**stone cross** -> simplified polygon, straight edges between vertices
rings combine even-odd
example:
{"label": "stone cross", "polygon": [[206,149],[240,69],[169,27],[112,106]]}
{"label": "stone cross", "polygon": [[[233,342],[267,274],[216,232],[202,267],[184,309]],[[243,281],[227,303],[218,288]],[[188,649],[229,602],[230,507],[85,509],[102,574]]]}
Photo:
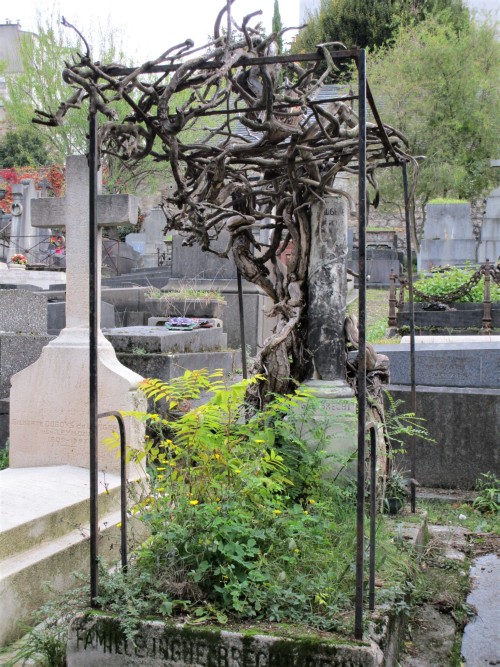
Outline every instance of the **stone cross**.
{"label": "stone cross", "polygon": [[[66,328],[89,328],[89,320],[89,172],[87,158],[83,156],[68,156],[66,162],[66,196],[61,198],[41,198],[32,202],[32,223],[34,227],[44,228],[65,227],[66,245],[66,272],[67,276],[66,299]],[[97,290],[100,295],[101,244],[102,228],[136,223],[138,212],[137,198],[129,195],[105,195],[99,194],[97,198],[97,215],[99,235],[98,240],[98,281]],[[100,328],[100,299],[98,299],[98,328]]]}
{"label": "stone cross", "polygon": [[48,196],[47,193],[50,186],[50,183],[46,177],[45,177],[39,182],[39,186],[41,191],[41,196],[42,198],[46,198]]}
{"label": "stone cross", "polygon": [[[67,256],[66,326],[57,337],[44,347],[37,361],[12,377],[10,397],[10,467],[66,465],[89,467],[89,265],[89,177],[86,157],[67,157],[66,181],[66,196],[62,198],[40,198],[33,201],[33,224],[40,228],[65,227]],[[112,346],[98,329],[98,393],[100,413],[119,410],[130,411],[146,409],[145,400],[138,390],[142,378],[119,362]],[[137,208],[136,198],[127,195],[99,196],[97,200],[98,227],[126,224],[137,221]],[[116,453],[103,444],[103,439],[111,434],[115,424],[101,418],[98,425],[99,468],[115,473],[120,469]],[[143,445],[143,430],[138,423],[127,421],[126,426],[126,440],[129,447],[139,450]],[[143,472],[132,462],[128,469],[129,476],[139,477]],[[99,279],[101,258],[98,252]],[[97,288],[100,293],[100,278]]]}

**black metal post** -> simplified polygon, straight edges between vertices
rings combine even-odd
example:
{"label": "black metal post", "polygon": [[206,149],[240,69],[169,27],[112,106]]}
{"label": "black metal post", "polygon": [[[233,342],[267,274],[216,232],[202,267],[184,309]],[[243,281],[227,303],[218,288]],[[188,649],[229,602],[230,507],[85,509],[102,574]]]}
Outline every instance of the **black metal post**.
{"label": "black metal post", "polygon": [[[410,221],[410,209],[409,192],[406,162],[402,162],[402,167],[405,209],[406,242],[409,306],[410,334],[410,374],[411,396],[411,411],[416,414],[417,407],[416,392],[415,345],[415,332],[414,307],[412,253]],[[411,475],[410,494],[411,510],[414,514],[416,510],[416,488],[415,484],[416,476],[416,448],[415,435],[412,434],[410,444],[410,459]]]}
{"label": "black metal post", "polygon": [[358,224],[359,258],[358,266],[359,282],[359,309],[358,313],[359,327],[358,380],[358,441],[357,464],[357,531],[356,554],[356,589],[355,612],[355,639],[362,639],[363,633],[363,600],[364,578],[364,519],[365,473],[365,432],[366,410],[366,233],[366,57],[364,49],[360,49],[357,58],[358,80],[359,129],[358,152],[358,199],[359,215]]}
{"label": "black metal post", "polygon": [[377,453],[376,442],[377,444],[377,433],[375,425],[371,424],[369,429],[370,435],[370,537],[369,560],[369,610],[375,610],[375,567],[376,545],[376,475]]}
{"label": "black metal post", "polygon": [[90,472],[90,601],[92,608],[96,606],[95,600],[98,589],[98,459],[97,434],[98,408],[98,370],[97,351],[98,299],[97,288],[98,284],[97,267],[97,182],[98,160],[97,137],[97,113],[91,106],[89,117],[89,265],[89,436],[90,458],[89,464]]}
{"label": "black metal post", "polygon": [[240,340],[242,360],[242,368],[243,378],[247,380],[248,374],[247,368],[246,351],[246,342],[244,320],[244,308],[243,297],[242,280],[241,273],[239,269],[237,269],[237,279],[238,297],[239,309],[240,331]]}
{"label": "black metal post", "polygon": [[119,426],[120,448],[120,515],[121,523],[120,531],[121,541],[121,558],[122,570],[126,571],[128,562],[127,547],[127,491],[126,468],[126,437],[124,420],[122,416],[119,412],[111,411],[110,412],[102,413],[97,416],[100,418],[112,416],[116,418]]}

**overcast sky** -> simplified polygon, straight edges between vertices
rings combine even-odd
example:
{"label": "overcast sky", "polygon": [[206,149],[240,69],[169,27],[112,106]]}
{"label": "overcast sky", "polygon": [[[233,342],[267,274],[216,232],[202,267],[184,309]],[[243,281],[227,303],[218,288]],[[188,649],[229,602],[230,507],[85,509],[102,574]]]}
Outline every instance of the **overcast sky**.
{"label": "overcast sky", "polygon": [[[164,0],[160,2],[140,2],[129,0],[58,0],[20,0],[19,3],[9,3],[6,16],[0,16],[0,22],[9,19],[13,22],[20,20],[23,30],[34,30],[36,26],[36,18],[37,10],[43,14],[52,12],[59,13],[79,28],[84,35],[88,35],[98,23],[102,26],[111,25],[121,33],[126,54],[141,60],[150,59],[158,56],[167,48],[190,38],[194,40],[196,45],[202,45],[206,43],[208,35],[212,35],[215,18],[225,4],[225,0]],[[263,10],[262,21],[267,30],[270,31],[274,4],[274,0],[236,0],[232,9],[233,16],[239,21],[243,16],[259,9]],[[299,25],[299,0],[279,0],[280,12],[284,26],[290,27]]]}
{"label": "overcast sky", "polygon": [[[147,0],[141,4],[133,0],[40,0],[22,0],[8,5],[8,14],[0,17],[0,22],[8,19],[15,23],[19,19],[24,30],[35,30],[37,13],[63,15],[86,35],[94,33],[98,24],[105,28],[108,24],[118,30],[122,38],[125,54],[138,62],[156,57],[165,49],[190,37],[198,45],[206,44],[207,36],[212,33],[215,16],[225,4],[225,0],[166,0],[156,3]],[[231,11],[238,21],[243,16],[258,9],[263,11],[262,20],[266,29],[270,31],[273,12],[274,0],[236,0]],[[299,25],[299,0],[279,0],[280,12],[284,26],[290,27]],[[500,8],[500,0],[465,0],[469,6],[479,10],[494,11]]]}

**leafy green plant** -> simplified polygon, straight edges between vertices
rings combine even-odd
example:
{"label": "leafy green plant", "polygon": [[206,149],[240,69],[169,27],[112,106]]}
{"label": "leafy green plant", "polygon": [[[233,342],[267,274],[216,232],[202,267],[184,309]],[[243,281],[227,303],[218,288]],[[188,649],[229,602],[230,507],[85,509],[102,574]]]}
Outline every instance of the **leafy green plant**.
{"label": "leafy green plant", "polygon": [[500,480],[492,473],[482,473],[476,484],[476,488],[479,492],[479,494],[473,502],[473,508],[485,514],[497,514],[500,510]]}
{"label": "leafy green plant", "polygon": [[[422,278],[415,282],[415,289],[427,296],[441,297],[446,300],[447,295],[453,292],[464,285],[470,280],[474,273],[474,269],[470,268],[450,267],[446,267],[446,269],[437,269],[433,271],[431,276]],[[484,277],[482,277],[479,282],[472,287],[467,293],[454,301],[458,303],[467,302],[473,302],[482,303],[484,299]],[[500,301],[500,288],[494,283],[490,284],[491,301]],[[425,297],[415,294],[415,301],[424,301]]]}
{"label": "leafy green plant", "polygon": [[408,438],[415,437],[423,441],[434,444],[437,443],[429,434],[425,424],[425,419],[416,415],[412,412],[401,412],[401,408],[404,404],[403,400],[394,398],[389,391],[384,390],[385,402],[385,409],[384,414],[386,438],[389,444],[388,453],[389,457],[405,452]]}
{"label": "leafy green plant", "polygon": [[[133,511],[147,526],[151,535],[131,556],[127,572],[118,571],[102,577],[99,599],[103,607],[116,613],[131,633],[136,618],[147,615],[166,617],[182,616],[186,622],[225,622],[252,619],[259,621],[305,623],[328,631],[340,627],[351,612],[354,592],[355,510],[351,485],[326,477],[324,445],[326,430],[311,428],[311,393],[302,391],[286,396],[278,396],[260,412],[251,412],[245,402],[246,389],[256,378],[227,386],[220,373],[190,372],[168,384],[157,380],[147,380],[142,387],[158,412],[131,413],[151,426],[145,454],[151,475],[149,489]],[[387,549],[380,554],[379,565],[385,561],[385,554],[393,548],[382,527],[378,537]],[[403,566],[391,568],[390,577],[404,579]],[[205,392],[210,400],[196,408],[191,405]]]}
{"label": "leafy green plant", "polygon": [[0,471],[9,467],[9,442],[8,438],[5,444],[5,448],[1,449],[0,450]]}
{"label": "leafy green plant", "polygon": [[0,663],[5,667],[15,667],[26,664],[35,664],[39,667],[64,667],[66,663],[66,648],[69,623],[76,613],[86,608],[88,601],[88,583],[81,581],[81,575],[75,575],[80,581],[78,587],[64,593],[58,592],[54,595],[54,599],[45,604],[34,614],[32,627],[27,627],[25,636],[16,644],[17,648],[13,650],[9,647],[0,650],[0,654],[8,652],[11,656]]}

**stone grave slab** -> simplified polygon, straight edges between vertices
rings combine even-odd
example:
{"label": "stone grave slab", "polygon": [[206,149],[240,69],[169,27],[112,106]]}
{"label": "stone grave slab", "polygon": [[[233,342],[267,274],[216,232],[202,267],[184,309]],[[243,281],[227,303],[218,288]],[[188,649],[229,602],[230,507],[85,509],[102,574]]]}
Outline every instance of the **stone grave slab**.
{"label": "stone grave slab", "polygon": [[[500,430],[500,390],[487,388],[431,386],[417,386],[416,391],[417,406],[416,413],[423,420],[429,434],[436,442],[432,443],[416,438],[416,478],[420,485],[435,488],[448,488],[473,489],[480,474],[500,470],[500,449],[498,445],[498,434]],[[400,408],[401,413],[411,412],[411,389],[408,384],[400,385],[391,383],[387,388],[393,398],[402,401]],[[402,470],[410,470],[410,461],[408,453],[398,458],[398,464]],[[408,438],[404,437],[407,452],[411,451]]]}
{"label": "stone grave slab", "polygon": [[224,375],[229,376],[235,373],[241,373],[241,355],[239,350],[217,351],[206,352],[158,353],[137,354],[116,352],[118,359],[128,368],[145,377],[153,377],[165,382],[169,382],[174,378],[182,376],[187,370],[192,371],[204,368],[211,372],[222,369]]}
{"label": "stone grave slab", "polygon": [[[415,336],[415,344],[419,345],[424,344],[430,344],[434,345],[438,344],[445,345],[458,345],[463,343],[467,344],[478,343],[482,344],[495,343],[500,343],[500,335],[485,334],[484,335],[456,336],[441,336],[437,335],[421,336]],[[403,336],[400,341],[401,344],[410,344],[410,336]]]}
{"label": "stone grave slab", "polygon": [[428,271],[432,266],[455,265],[461,265],[469,261],[476,262],[476,248],[477,244],[474,238],[471,217],[471,208],[469,203],[457,204],[427,204],[426,209],[426,219],[424,229],[424,234],[421,244],[420,251],[417,257],[417,271]]}
{"label": "stone grave slab", "polygon": [[[17,289],[13,290],[0,290],[0,398],[9,397],[11,377],[37,360],[45,346],[54,338],[47,334],[47,304],[45,296],[37,292]],[[0,417],[1,422],[7,421],[8,413]],[[2,429],[8,433],[8,427],[6,423]]]}
{"label": "stone grave slab", "polygon": [[0,332],[30,333],[46,334],[47,330],[47,302],[45,296],[33,292],[20,289],[14,290],[0,290]]}
{"label": "stone grave slab", "polygon": [[[61,330],[65,328],[66,321],[65,317],[66,303],[61,301],[49,303],[47,305],[47,329],[50,334],[55,335],[59,334]],[[112,328],[116,325],[115,318],[115,309],[113,305],[101,300],[101,326],[104,328]]]}
{"label": "stone grave slab", "polygon": [[[495,262],[500,256],[500,187],[496,187],[487,197],[485,214],[482,222],[480,235],[481,241],[478,248],[478,262],[484,262],[488,259]],[[490,164],[497,169],[500,168],[500,160],[492,160]]]}
{"label": "stone grave slab", "polygon": [[210,351],[215,351],[227,347],[227,335],[219,328],[201,329],[190,331],[173,331],[160,326],[134,326],[106,330],[105,335],[117,352],[130,352],[138,348],[147,352],[176,353]]}
{"label": "stone grave slab", "polygon": [[[66,305],[66,328],[44,348],[38,361],[14,376],[12,382],[10,413],[10,466],[15,467],[62,465],[89,466],[89,254],[88,234],[89,214],[89,176],[86,156],[72,156],[66,160],[66,195],[62,198],[38,199],[33,202],[33,225],[39,227],[65,227],[67,270]],[[137,391],[142,378],[120,364],[111,345],[99,331],[98,348],[99,413],[120,410],[133,411],[145,408],[145,398]],[[99,243],[103,227],[135,223],[137,219],[137,200],[127,195],[97,196]],[[99,469],[111,472],[119,471],[119,461],[116,454],[103,445],[102,441],[116,426],[111,420],[100,419],[98,427],[99,455]],[[136,421],[127,420],[126,429],[127,444],[132,448],[141,448],[143,441],[143,430]],[[141,470],[131,464],[128,475],[137,476],[141,474]],[[98,291],[100,294],[100,253],[98,253]],[[99,307],[96,315],[99,327],[100,313]]]}
{"label": "stone grave slab", "polygon": [[142,255],[141,266],[147,268],[158,267],[158,259],[161,254],[166,251],[165,235],[166,217],[161,208],[153,208],[146,217],[143,224],[143,231],[136,233],[131,233],[126,236],[126,243],[133,247],[135,251],[139,252]]}
{"label": "stone grave slab", "polygon": [[[47,334],[13,333],[0,333],[0,398],[9,397],[11,386],[11,379],[18,373],[37,361],[40,357],[45,346],[54,340],[54,336]],[[29,400],[24,404],[25,408],[29,405]]]}
{"label": "stone grave slab", "polygon": [[[416,384],[431,387],[486,388],[497,389],[500,385],[500,343],[462,343],[456,344],[451,343],[447,345],[419,343],[415,358]],[[395,344],[393,345],[375,345],[376,352],[390,357],[390,384],[406,385],[410,383],[410,344]]]}
{"label": "stone grave slab", "polygon": [[[178,235],[174,235],[172,243],[172,278],[183,279],[190,282],[196,279],[200,280],[213,279],[223,280],[228,279],[235,279],[237,275],[236,266],[230,254],[227,261],[210,252],[203,251],[199,245],[189,246],[183,246],[184,237]],[[222,233],[219,237],[218,241],[214,244],[214,249],[221,252],[225,250],[228,244],[229,236],[227,233]]]}
{"label": "stone grave slab", "polygon": [[[401,270],[401,263],[400,254],[396,249],[382,248],[367,248],[366,253],[366,260],[367,282],[368,286],[385,286],[389,285],[390,279],[390,273],[393,269],[397,276]],[[354,250],[352,254],[352,258],[349,262],[349,268],[357,274],[358,268],[359,250]],[[355,283],[357,286],[357,279]]]}
{"label": "stone grave slab", "polygon": [[2,271],[0,278],[1,286],[7,286],[18,287],[24,289],[28,289],[49,290],[52,285],[60,285],[63,289],[66,284],[66,274],[64,271],[36,270],[9,268],[8,271]]}
{"label": "stone grave slab", "polygon": [[[76,667],[104,665],[117,667],[122,665],[152,667],[167,665],[175,667],[258,667],[292,666],[301,667],[342,667],[348,665],[359,667],[375,667],[383,662],[382,650],[373,642],[332,642],[299,638],[294,640],[273,636],[256,634],[252,635],[213,629],[175,626],[153,621],[142,623],[134,646],[127,642],[117,620],[106,616],[86,616],[82,614],[74,618],[70,627],[67,649],[67,667]],[[390,639],[386,638],[386,645],[390,645]]]}

